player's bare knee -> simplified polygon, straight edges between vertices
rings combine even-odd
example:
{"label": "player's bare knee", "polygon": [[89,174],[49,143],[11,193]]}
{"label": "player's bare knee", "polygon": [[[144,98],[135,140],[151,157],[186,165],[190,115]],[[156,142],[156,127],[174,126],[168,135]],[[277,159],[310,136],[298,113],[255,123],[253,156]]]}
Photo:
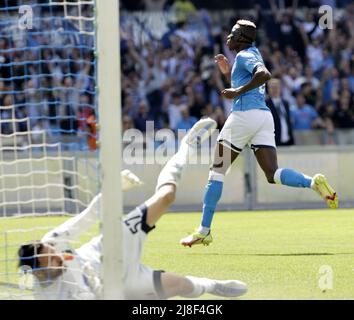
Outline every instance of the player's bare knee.
{"label": "player's bare knee", "polygon": [[175,186],[170,184],[171,185],[167,185],[162,188],[161,187],[160,194],[161,198],[164,203],[165,206],[169,206],[173,204],[175,200],[176,196],[176,188]]}
{"label": "player's bare knee", "polygon": [[163,273],[161,276],[161,280],[164,291],[167,298],[177,296],[183,296],[187,295],[193,290],[193,286],[192,282],[188,279],[186,277],[169,273]]}
{"label": "player's bare knee", "polygon": [[184,296],[188,294],[193,291],[193,286],[192,282],[188,279],[186,278],[182,278],[178,285],[179,295]]}
{"label": "player's bare knee", "polygon": [[174,190],[170,190],[169,192],[165,194],[164,198],[164,202],[165,201],[167,205],[172,205],[174,203],[176,196],[176,192]]}
{"label": "player's bare knee", "polygon": [[188,295],[193,289],[193,285],[191,281],[186,278],[183,277],[182,279],[182,277],[178,279],[173,283],[174,287],[173,289],[175,293],[175,295],[182,296]]}

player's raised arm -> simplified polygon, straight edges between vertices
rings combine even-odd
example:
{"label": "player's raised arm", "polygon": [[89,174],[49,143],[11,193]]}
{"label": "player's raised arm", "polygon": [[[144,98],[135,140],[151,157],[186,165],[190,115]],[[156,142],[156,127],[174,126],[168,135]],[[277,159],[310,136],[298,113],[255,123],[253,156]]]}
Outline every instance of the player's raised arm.
{"label": "player's raised arm", "polygon": [[[68,220],[59,226],[49,232],[42,238],[42,242],[53,243],[57,245],[61,243],[64,247],[64,243],[74,239],[86,231],[97,222],[98,216],[97,212],[98,212],[100,208],[100,204],[101,194],[99,194],[93,198],[93,199],[86,209],[76,216]],[[125,170],[121,172],[122,186],[122,191],[127,191],[138,186],[142,184],[141,180],[129,170]]]}
{"label": "player's raised arm", "polygon": [[215,64],[216,62],[221,72],[226,78],[229,84],[231,85],[231,69],[228,60],[224,55],[220,54],[219,54],[215,56]]}
{"label": "player's raised arm", "polygon": [[68,242],[74,239],[87,230],[97,222],[97,213],[99,209],[100,205],[101,193],[100,193],[94,197],[94,198],[85,210],[84,210],[79,214],[60,225],[49,232],[40,240],[44,243],[51,243],[57,246],[67,246]]}

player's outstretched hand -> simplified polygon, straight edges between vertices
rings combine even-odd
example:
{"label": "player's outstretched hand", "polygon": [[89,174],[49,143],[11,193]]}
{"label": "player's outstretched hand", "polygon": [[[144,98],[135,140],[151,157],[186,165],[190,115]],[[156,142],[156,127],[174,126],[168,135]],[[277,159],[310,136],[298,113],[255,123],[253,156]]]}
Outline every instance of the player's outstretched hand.
{"label": "player's outstretched hand", "polygon": [[227,99],[235,99],[239,94],[240,96],[240,91],[239,93],[238,89],[234,88],[227,88],[229,89],[224,89],[221,93],[222,96]]}
{"label": "player's outstretched hand", "polygon": [[228,60],[223,54],[219,54],[215,56],[215,64],[216,62],[220,70],[223,74],[226,74],[230,72],[230,68]]}
{"label": "player's outstretched hand", "polygon": [[129,170],[126,169],[121,172],[122,184],[122,189],[123,191],[127,191],[131,189],[139,186],[143,184],[143,182],[134,174]]}

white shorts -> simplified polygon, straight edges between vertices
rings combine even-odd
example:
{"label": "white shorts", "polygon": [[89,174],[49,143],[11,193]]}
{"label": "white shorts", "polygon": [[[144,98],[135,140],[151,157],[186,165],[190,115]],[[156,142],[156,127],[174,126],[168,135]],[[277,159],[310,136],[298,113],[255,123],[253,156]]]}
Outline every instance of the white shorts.
{"label": "white shorts", "polygon": [[147,208],[144,204],[131,211],[124,219],[123,224],[124,259],[124,298],[130,300],[146,300],[163,299],[165,298],[161,283],[161,274],[163,271],[154,270],[141,264],[141,259],[143,247],[148,233],[153,229],[146,224]]}
{"label": "white shorts", "polygon": [[234,151],[240,153],[246,145],[248,145],[255,150],[262,147],[269,147],[276,148],[273,117],[270,111],[258,109],[251,109],[253,110],[241,111],[233,111],[229,116],[224,126],[219,135],[218,140],[220,143]]}

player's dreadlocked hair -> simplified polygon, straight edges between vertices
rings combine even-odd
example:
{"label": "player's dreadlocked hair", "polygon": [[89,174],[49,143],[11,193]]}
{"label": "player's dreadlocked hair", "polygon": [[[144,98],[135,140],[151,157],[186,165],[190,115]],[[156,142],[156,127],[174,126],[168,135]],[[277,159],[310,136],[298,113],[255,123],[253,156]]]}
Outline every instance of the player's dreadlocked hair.
{"label": "player's dreadlocked hair", "polygon": [[251,21],[243,19],[240,19],[235,23],[241,27],[241,34],[246,41],[251,43],[255,41],[256,39],[256,25]]}

